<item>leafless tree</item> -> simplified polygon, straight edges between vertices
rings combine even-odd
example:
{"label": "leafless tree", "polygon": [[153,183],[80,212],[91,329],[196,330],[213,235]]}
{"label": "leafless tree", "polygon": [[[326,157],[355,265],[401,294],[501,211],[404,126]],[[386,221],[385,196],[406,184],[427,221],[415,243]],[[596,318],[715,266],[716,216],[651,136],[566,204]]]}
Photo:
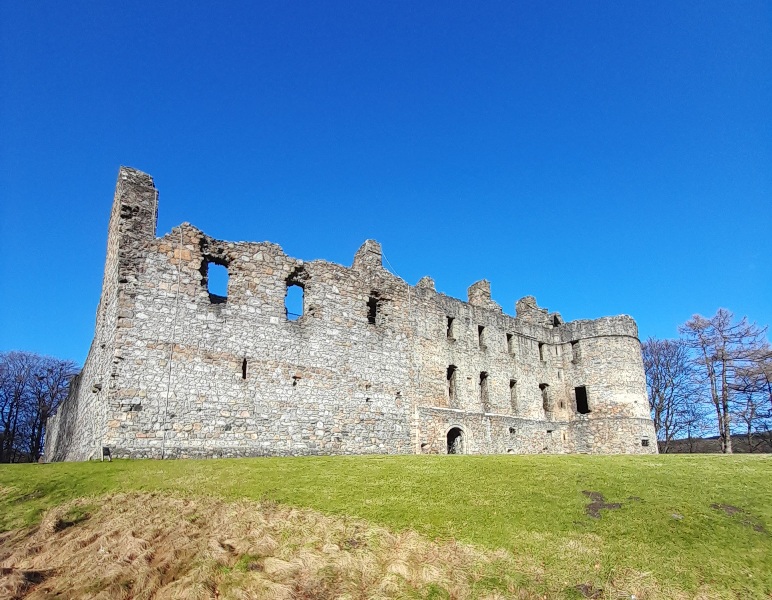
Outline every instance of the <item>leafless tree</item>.
{"label": "leafless tree", "polygon": [[732,384],[738,398],[738,404],[736,408],[737,420],[744,424],[749,453],[768,445],[772,448],[772,439],[770,432],[772,421],[772,397],[770,381],[770,373],[772,369],[772,348],[767,344],[763,344],[748,363],[738,368],[736,381]]}
{"label": "leafless tree", "polygon": [[650,338],[642,344],[643,358],[650,408],[660,445],[660,452],[668,453],[671,440],[685,433],[690,434],[696,425],[695,420],[698,414],[691,405],[696,403],[698,391],[695,385],[694,368],[686,344],[681,340],[662,340]]}
{"label": "leafless tree", "polygon": [[759,354],[767,343],[765,339],[766,329],[758,327],[755,323],[749,323],[745,317],[736,323],[732,312],[722,308],[711,319],[696,314],[679,329],[687,346],[692,350],[694,366],[706,388],[714,409],[722,453],[732,453],[731,425],[733,408],[735,408],[741,386],[741,375],[757,363]]}
{"label": "leafless tree", "polygon": [[17,462],[23,460],[34,460],[42,453],[46,421],[67,395],[69,380],[77,371],[76,363],[26,352],[13,351],[0,354],[0,462]]}

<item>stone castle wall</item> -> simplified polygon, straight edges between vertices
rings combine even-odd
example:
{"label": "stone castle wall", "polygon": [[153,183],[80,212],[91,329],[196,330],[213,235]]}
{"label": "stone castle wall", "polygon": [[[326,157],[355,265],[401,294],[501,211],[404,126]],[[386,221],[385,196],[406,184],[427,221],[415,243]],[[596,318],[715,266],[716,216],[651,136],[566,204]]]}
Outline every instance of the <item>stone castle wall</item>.
{"label": "stone castle wall", "polygon": [[[412,286],[383,269],[380,246],[370,239],[358,251],[350,268],[322,261],[305,262],[288,256],[276,244],[216,241],[187,223],[156,239],[157,193],[149,176],[131,169],[121,168],[109,229],[107,260],[94,340],[83,370],[57,415],[50,420],[45,454],[48,460],[84,460],[109,447],[114,457],[189,457],[388,453],[528,453],[541,452],[656,453],[654,430],[649,415],[637,327],[627,316],[563,323],[560,315],[539,308],[530,296],[519,301],[513,318],[491,299],[488,281],[470,286],[468,303],[437,293],[429,277]],[[227,299],[208,292],[208,274],[211,263],[228,268]],[[303,315],[296,319],[286,313],[285,295],[292,284],[303,289]]]}

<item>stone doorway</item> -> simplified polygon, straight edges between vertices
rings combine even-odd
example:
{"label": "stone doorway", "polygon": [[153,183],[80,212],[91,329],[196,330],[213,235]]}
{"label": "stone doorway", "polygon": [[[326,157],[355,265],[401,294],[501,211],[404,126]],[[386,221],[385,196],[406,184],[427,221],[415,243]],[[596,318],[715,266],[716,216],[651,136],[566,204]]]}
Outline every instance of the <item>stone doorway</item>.
{"label": "stone doorway", "polygon": [[457,427],[452,427],[447,434],[447,454],[464,454],[464,437],[463,430]]}

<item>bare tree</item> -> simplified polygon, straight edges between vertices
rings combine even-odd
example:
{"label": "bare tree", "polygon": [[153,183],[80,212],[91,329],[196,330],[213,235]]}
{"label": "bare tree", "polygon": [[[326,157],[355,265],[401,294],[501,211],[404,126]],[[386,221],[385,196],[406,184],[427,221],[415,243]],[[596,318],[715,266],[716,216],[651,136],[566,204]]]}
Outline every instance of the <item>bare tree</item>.
{"label": "bare tree", "polygon": [[27,387],[32,369],[32,355],[21,352],[4,353],[0,359],[0,462],[15,462],[18,450],[17,436],[18,438],[20,417],[26,398]]}
{"label": "bare tree", "polygon": [[770,373],[772,369],[772,348],[766,343],[758,350],[747,364],[743,365],[737,369],[737,376],[733,386],[739,400],[736,412],[738,420],[744,424],[749,452],[753,452],[763,446],[772,445],[772,439],[770,433],[772,422],[772,397],[770,381]]}
{"label": "bare tree", "polygon": [[692,431],[695,425],[694,420],[696,414],[690,405],[698,402],[693,369],[688,347],[682,340],[659,340],[651,337],[641,345],[651,413],[660,444],[660,451],[666,454],[669,450],[670,442],[678,436]]}
{"label": "bare tree", "polygon": [[714,316],[708,319],[700,315],[695,315],[679,328],[686,344],[693,352],[694,365],[706,386],[714,409],[722,453],[732,453],[731,425],[733,408],[738,398],[738,392],[741,388],[741,377],[743,372],[754,365],[766,342],[764,338],[767,329],[760,328],[754,323],[749,323],[745,317],[735,324],[733,313],[721,307]]}
{"label": "bare tree", "polygon": [[14,351],[0,354],[0,462],[17,462],[21,460],[35,460],[42,452],[46,421],[67,395],[69,380],[77,371],[76,363],[26,352]]}

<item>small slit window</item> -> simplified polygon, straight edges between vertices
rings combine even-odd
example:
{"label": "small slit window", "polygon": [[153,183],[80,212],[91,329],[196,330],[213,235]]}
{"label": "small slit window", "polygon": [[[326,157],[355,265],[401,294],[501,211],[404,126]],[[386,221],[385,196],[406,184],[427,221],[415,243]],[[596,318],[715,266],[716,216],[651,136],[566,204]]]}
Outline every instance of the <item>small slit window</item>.
{"label": "small slit window", "polygon": [[540,362],[545,360],[544,355],[544,343],[539,342],[538,345],[538,350],[539,358]]}
{"label": "small slit window", "polygon": [[485,327],[483,326],[478,326],[478,347],[482,349],[486,348],[485,347],[484,342],[484,335]]}
{"label": "small slit window", "polygon": [[489,412],[489,396],[488,383],[489,377],[487,372],[481,372],[479,383],[480,399],[483,409],[487,412]]}
{"label": "small slit window", "polygon": [[455,407],[457,403],[457,367],[454,365],[449,365],[447,369],[447,390],[449,407]]}
{"label": "small slit window", "polygon": [[241,371],[243,380],[247,379],[247,360],[245,357],[242,362]]}
{"label": "small slit window", "polygon": [[517,379],[510,379],[509,383],[510,401],[510,405],[513,413],[516,413],[518,408],[517,401]]}
{"label": "small slit window", "polygon": [[514,338],[513,334],[507,332],[506,337],[506,347],[507,351],[510,355],[514,355]]}

